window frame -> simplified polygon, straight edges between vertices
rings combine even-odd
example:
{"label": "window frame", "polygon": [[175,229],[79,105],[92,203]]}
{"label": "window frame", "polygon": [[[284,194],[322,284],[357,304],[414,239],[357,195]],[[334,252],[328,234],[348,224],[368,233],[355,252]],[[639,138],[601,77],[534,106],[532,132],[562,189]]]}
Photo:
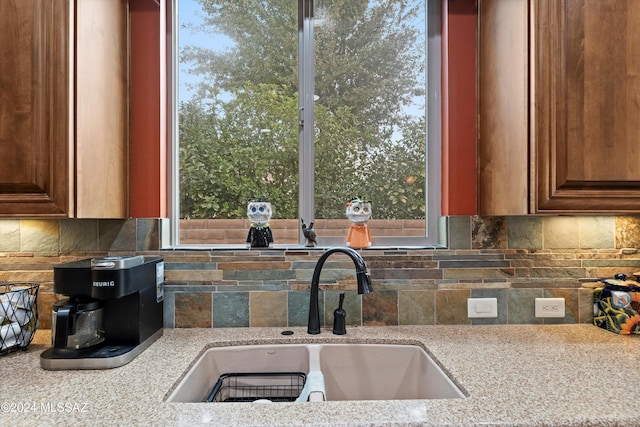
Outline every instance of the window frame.
{"label": "window frame", "polygon": [[[418,237],[404,236],[376,236],[372,249],[392,247],[397,248],[427,248],[440,247],[440,229],[439,220],[442,210],[441,194],[442,190],[441,182],[442,116],[441,94],[442,88],[441,70],[442,58],[442,41],[441,2],[436,0],[425,0],[427,15],[427,56],[426,60],[427,106],[426,176],[425,201],[426,205],[425,226],[426,235]],[[299,62],[299,76],[312,76],[301,81],[304,95],[299,97],[299,110],[300,118],[307,126],[300,126],[299,143],[299,177],[300,181],[299,202],[299,217],[314,218],[313,143],[307,143],[313,136],[313,55],[309,55],[309,43],[313,46],[313,0],[298,0]],[[170,216],[170,246],[177,249],[182,248],[189,249],[206,247],[211,249],[244,248],[245,244],[185,244],[180,242],[179,171],[179,158],[178,93],[179,89],[178,80],[179,73],[178,54],[178,31],[174,31],[170,40],[170,79],[169,84],[172,100],[168,108],[170,115],[170,182],[169,186]],[[321,248],[344,245],[344,238],[339,237],[323,236]],[[171,0],[171,27],[179,30],[178,4],[179,0]],[[305,238],[299,229],[299,244],[271,244],[272,249],[280,249],[304,247]]]}

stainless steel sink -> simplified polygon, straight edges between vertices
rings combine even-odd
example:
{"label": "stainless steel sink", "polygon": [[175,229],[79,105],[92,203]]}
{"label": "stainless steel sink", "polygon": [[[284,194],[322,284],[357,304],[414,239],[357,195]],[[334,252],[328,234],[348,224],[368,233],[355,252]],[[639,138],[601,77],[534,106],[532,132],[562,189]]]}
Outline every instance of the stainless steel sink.
{"label": "stainless steel sink", "polygon": [[299,372],[307,374],[308,383],[306,391],[310,401],[325,400],[333,401],[464,398],[464,394],[439,366],[420,346],[412,345],[377,344],[273,344],[209,348],[203,353],[170,394],[166,401],[173,402],[204,402],[221,375],[232,373],[270,373]]}

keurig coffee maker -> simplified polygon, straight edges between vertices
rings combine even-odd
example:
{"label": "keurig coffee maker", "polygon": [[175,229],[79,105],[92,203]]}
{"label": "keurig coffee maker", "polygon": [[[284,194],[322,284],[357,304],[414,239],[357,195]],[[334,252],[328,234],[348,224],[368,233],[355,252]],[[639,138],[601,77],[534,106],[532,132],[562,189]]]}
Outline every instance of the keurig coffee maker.
{"label": "keurig coffee maker", "polygon": [[40,357],[41,368],[52,370],[77,369],[101,369],[118,367],[128,363],[162,335],[163,321],[163,301],[164,263],[161,257],[125,256],[109,256],[83,260],[54,266],[54,292],[68,297],[55,303],[52,314],[52,348],[45,350]]}

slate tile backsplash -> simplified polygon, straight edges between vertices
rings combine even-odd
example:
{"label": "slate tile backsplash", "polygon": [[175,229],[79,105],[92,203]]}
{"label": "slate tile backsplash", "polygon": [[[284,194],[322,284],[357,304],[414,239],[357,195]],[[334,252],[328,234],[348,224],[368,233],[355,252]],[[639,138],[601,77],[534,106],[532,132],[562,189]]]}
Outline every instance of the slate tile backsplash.
{"label": "slate tile backsplash", "polygon": [[[366,249],[361,252],[367,262],[373,281],[374,293],[362,296],[357,294],[352,262],[338,253],[325,263],[320,284],[321,323],[330,328],[340,292],[347,293],[344,303],[347,325],[396,325],[590,323],[592,319],[592,289],[582,286],[619,272],[630,274],[640,270],[640,216],[577,216],[573,217],[446,217],[441,219],[441,229],[446,230],[447,249]],[[306,325],[309,300],[308,290],[313,268],[322,251],[318,248],[247,250],[161,250],[161,219],[99,220],[0,219],[0,282],[34,281],[41,284],[39,299],[41,328],[49,328],[52,303],[59,297],[52,292],[53,264],[107,254],[131,254],[162,255],[165,260],[165,327],[289,327]],[[537,319],[534,315],[535,297],[565,297],[566,315],[560,319]],[[498,318],[468,319],[466,311],[468,297],[497,298]]]}

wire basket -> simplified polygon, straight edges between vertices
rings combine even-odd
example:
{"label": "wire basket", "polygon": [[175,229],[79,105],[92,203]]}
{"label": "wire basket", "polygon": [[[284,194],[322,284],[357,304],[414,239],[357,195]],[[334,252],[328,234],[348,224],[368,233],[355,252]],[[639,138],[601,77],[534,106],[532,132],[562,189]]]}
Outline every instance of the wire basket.
{"label": "wire basket", "polygon": [[278,372],[276,373],[230,373],[221,375],[207,398],[207,402],[252,402],[258,400],[265,399],[274,402],[294,402],[300,394],[304,386],[306,379],[306,374],[298,372]]}
{"label": "wire basket", "polygon": [[37,297],[39,285],[31,283],[0,283],[0,355],[4,355],[16,350],[25,350],[32,340],[38,325]]}

